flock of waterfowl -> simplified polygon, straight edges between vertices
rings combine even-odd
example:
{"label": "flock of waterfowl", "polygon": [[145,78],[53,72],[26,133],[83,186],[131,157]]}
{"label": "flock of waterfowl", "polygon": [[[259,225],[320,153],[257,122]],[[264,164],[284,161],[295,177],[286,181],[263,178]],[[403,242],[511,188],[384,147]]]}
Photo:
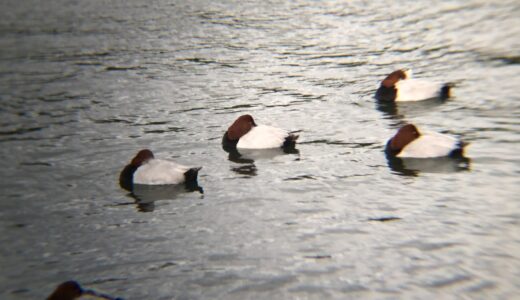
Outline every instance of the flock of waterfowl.
{"label": "flock of waterfowl", "polygon": [[[119,181],[122,188],[132,192],[137,185],[175,185],[184,184],[189,188],[198,187],[197,179],[200,166],[194,167],[185,166],[172,161],[156,158],[151,150],[145,149],[140,151],[120,173]],[[391,158],[415,158],[424,159],[442,157],[462,157],[464,148],[466,144],[450,136],[439,133],[420,130],[413,124],[406,124],[399,129],[395,135],[388,140],[385,149],[385,154]],[[249,149],[256,149],[263,150],[279,148],[289,151],[295,147],[298,136],[283,129],[266,125],[258,124],[250,114],[240,116],[232,123],[224,134],[222,140],[222,146],[224,150],[231,153]],[[447,99],[450,95],[451,84],[434,82],[411,78],[411,70],[397,70],[388,75],[381,83],[375,94],[376,99],[381,102],[394,102],[417,101],[432,99]],[[116,298],[90,290],[83,289],[76,281],[68,281],[59,285],[46,300],[73,300],[85,295],[102,299],[123,300]]]}
{"label": "flock of waterfowl", "polygon": [[[120,174],[120,186],[132,192],[134,185],[168,185],[185,183],[189,185],[196,183],[198,171],[202,168],[184,166],[171,161],[156,158],[150,149],[140,150]],[[439,133],[420,130],[414,124],[408,124],[400,128],[394,136],[390,138],[386,146],[385,153],[390,157],[409,158],[462,157],[465,144],[450,136]],[[281,148],[285,150],[294,149],[298,136],[283,129],[256,123],[251,115],[247,114],[238,117],[225,132],[222,141],[223,149],[230,153],[248,149],[268,149]],[[418,101],[432,99],[447,99],[450,95],[451,84],[411,78],[411,70],[397,70],[388,75],[381,83],[375,95],[379,102],[401,102]]]}

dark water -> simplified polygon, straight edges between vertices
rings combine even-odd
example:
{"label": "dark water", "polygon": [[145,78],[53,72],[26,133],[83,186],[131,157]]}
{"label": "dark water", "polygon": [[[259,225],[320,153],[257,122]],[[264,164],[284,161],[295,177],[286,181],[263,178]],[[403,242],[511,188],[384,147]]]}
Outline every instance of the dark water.
{"label": "dark water", "polygon": [[[520,3],[516,1],[412,1],[391,3],[379,1],[196,2],[175,1],[3,1],[0,5],[0,177],[0,299],[42,299],[60,282],[74,278],[84,285],[129,299],[251,299],[440,298],[512,299],[520,294],[520,146]],[[152,148],[157,156],[203,167],[199,180],[205,194],[178,189],[144,190],[135,198],[118,187],[118,173],[140,148]],[[403,122],[412,122],[427,128],[456,135],[469,142],[466,161],[441,160],[390,164],[383,154],[384,143]],[[232,121],[242,113],[251,113],[259,123],[279,126],[301,134],[297,154],[256,153],[235,160],[220,148],[220,138]],[[457,83],[452,101],[379,107],[372,97],[382,77],[400,66],[412,68],[416,76]]]}

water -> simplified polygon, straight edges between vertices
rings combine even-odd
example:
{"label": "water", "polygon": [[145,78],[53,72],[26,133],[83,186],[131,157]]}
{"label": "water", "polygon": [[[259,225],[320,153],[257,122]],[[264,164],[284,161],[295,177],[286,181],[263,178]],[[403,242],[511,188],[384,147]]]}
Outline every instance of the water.
{"label": "water", "polygon": [[[130,299],[250,299],[441,298],[512,299],[520,293],[520,203],[519,198],[520,84],[520,6],[518,1],[449,1],[433,4],[429,1],[391,2],[239,1],[212,2],[64,1],[2,1],[0,12],[0,149],[1,153],[0,268],[0,299],[42,299],[60,282],[75,278],[85,286]],[[157,156],[203,167],[198,178],[205,194],[174,189],[145,191],[135,198],[118,187],[118,173],[140,148],[152,148]],[[383,153],[384,143],[405,121],[458,136],[470,143],[466,162],[448,161],[389,163]],[[221,135],[238,115],[250,112],[258,123],[280,126],[300,134],[297,154],[269,153],[236,160],[220,148]],[[372,97],[381,78],[398,67],[412,67],[416,76],[457,83],[452,101],[380,107]]]}

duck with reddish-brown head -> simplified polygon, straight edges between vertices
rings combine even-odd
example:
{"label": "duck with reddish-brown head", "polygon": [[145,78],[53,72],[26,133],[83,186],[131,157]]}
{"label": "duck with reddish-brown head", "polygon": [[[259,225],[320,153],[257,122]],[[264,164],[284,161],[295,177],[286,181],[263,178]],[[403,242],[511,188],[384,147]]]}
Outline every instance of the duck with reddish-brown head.
{"label": "duck with reddish-brown head", "polygon": [[401,102],[418,101],[432,99],[446,99],[450,97],[450,91],[454,84],[448,83],[441,83],[430,80],[412,78],[412,72],[408,69],[400,69],[389,74],[381,83],[375,95],[376,99],[380,101],[395,102]]}
{"label": "duck with reddish-brown head", "polygon": [[222,140],[223,148],[229,152],[234,149],[267,149],[282,148],[286,149],[295,147],[296,141],[298,139],[298,135],[292,134],[283,129],[265,125],[258,125],[256,123],[251,115],[247,114],[241,116],[235,120],[225,133]]}
{"label": "duck with reddish-brown head", "polygon": [[174,185],[183,183],[187,186],[196,186],[198,172],[202,167],[190,167],[179,164],[172,161],[160,159],[155,159],[154,155],[151,150],[145,149],[138,152],[136,156],[131,161],[121,172],[119,178],[120,186],[127,190],[132,191],[135,185]]}
{"label": "duck with reddish-brown head", "polygon": [[463,151],[466,144],[457,139],[447,135],[435,132],[425,131],[420,131],[414,124],[407,124],[400,128],[398,131],[387,143],[385,151],[389,157],[410,158],[427,158],[444,157],[448,156],[453,157],[458,157],[463,156]]}
{"label": "duck with reddish-brown head", "polygon": [[86,296],[90,299],[120,300],[124,300],[121,298],[115,298],[111,296],[89,289],[83,289],[78,282],[71,280],[62,283],[58,285],[54,291],[45,299],[50,300],[75,300],[80,299],[80,297]]}

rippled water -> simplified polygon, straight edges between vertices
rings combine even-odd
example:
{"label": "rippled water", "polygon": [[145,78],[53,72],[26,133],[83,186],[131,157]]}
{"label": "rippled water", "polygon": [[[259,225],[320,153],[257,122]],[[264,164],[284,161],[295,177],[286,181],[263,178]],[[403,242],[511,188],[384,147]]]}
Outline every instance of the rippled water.
{"label": "rippled water", "polygon": [[[60,282],[74,278],[86,286],[129,299],[199,299],[444,298],[511,299],[520,294],[520,158],[520,94],[520,3],[516,1],[416,1],[389,3],[385,1],[295,1],[177,2],[163,1],[2,1],[0,12],[0,151],[1,155],[0,266],[0,298],[5,299],[42,299]],[[118,173],[140,148],[152,148],[157,156],[203,167],[198,178],[205,194],[178,189],[146,190],[133,197],[118,186]],[[438,160],[389,163],[382,152],[385,142],[403,122],[413,122],[427,128],[456,135],[468,142],[467,161]],[[298,131],[300,138],[296,153],[256,153],[237,159],[222,150],[219,139],[234,119],[242,113],[251,113],[261,123]],[[386,107],[378,106],[373,96],[381,78],[398,67],[411,67],[417,77],[456,82],[455,97],[445,103],[433,102]]]}

